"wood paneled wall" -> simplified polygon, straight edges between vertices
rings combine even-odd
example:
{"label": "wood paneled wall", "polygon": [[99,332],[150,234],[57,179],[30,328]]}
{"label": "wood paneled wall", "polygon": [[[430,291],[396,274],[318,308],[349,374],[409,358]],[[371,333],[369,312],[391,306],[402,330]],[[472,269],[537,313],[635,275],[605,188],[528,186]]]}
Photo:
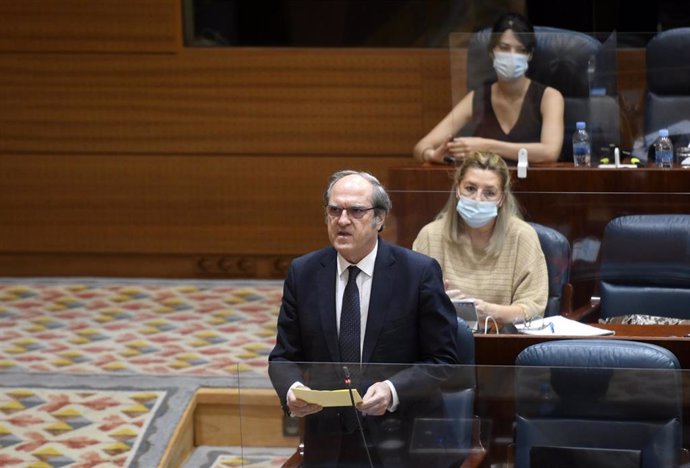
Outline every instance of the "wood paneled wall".
{"label": "wood paneled wall", "polygon": [[[451,95],[465,88],[464,57],[454,55],[452,90],[448,51],[436,49],[339,49],[183,48],[180,0],[102,0],[97,2],[24,0],[0,3],[0,238],[0,275],[82,275],[180,277],[282,277],[291,258],[327,243],[320,198],[328,174],[345,167],[371,171],[387,183],[388,168],[412,163],[411,148],[451,107]],[[645,64],[633,53],[621,61],[639,73],[623,77],[634,82]],[[395,209],[383,236],[396,241]]]}
{"label": "wood paneled wall", "polygon": [[21,0],[0,2],[0,51],[13,53],[20,52],[38,52],[53,53],[57,52],[140,53],[151,53],[172,52],[181,46],[181,6],[177,0],[99,0],[95,1],[73,0]]}
{"label": "wood paneled wall", "polygon": [[171,55],[147,54],[10,54],[0,57],[0,91],[4,105],[0,113],[5,128],[0,148],[4,153],[131,154],[315,155],[408,156],[419,135],[449,109],[447,52],[430,50],[238,49],[189,49]]}
{"label": "wood paneled wall", "polygon": [[[0,6],[0,16],[15,26],[0,32],[0,241],[0,276],[69,275],[190,277],[282,277],[291,258],[327,243],[320,199],[327,176],[338,168],[368,169],[386,182],[389,167],[411,162],[411,147],[450,107],[448,52],[441,50],[241,49],[188,49],[179,47],[181,31],[177,0],[98,2],[84,8],[83,2],[60,0],[47,4],[32,0]],[[384,232],[395,239],[395,218]]]}

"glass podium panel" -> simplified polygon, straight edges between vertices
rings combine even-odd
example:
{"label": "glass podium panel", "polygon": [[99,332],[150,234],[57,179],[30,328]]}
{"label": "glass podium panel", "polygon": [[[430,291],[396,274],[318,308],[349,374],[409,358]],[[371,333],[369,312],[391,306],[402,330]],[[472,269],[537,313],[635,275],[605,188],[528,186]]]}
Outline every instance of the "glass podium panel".
{"label": "glass podium panel", "polygon": [[[357,466],[369,466],[369,456],[374,465],[405,466],[550,466],[549,460],[561,460],[565,466],[608,466],[653,467],[678,466],[689,443],[687,390],[690,375],[685,370],[673,369],[591,367],[538,365],[530,366],[437,366],[365,365],[353,380],[353,391],[366,392],[366,382],[386,378],[399,383],[400,407],[381,416],[365,414],[353,408],[346,398],[338,406],[326,407],[306,418],[293,418],[283,413],[277,399],[258,429],[252,407],[256,404],[256,393],[273,387],[269,378],[241,382],[239,404],[241,416],[242,446],[248,454],[257,452],[255,442],[262,436],[251,431],[279,433],[294,423],[298,434],[285,438],[293,446],[276,447],[278,466],[288,462],[289,454],[295,460],[307,459],[336,460],[342,433],[353,435],[359,444],[367,446]],[[340,379],[337,364],[300,364],[305,383],[322,392],[349,389]],[[293,364],[275,363],[270,370],[275,382],[294,371]],[[354,430],[345,429],[343,415],[357,413],[359,423]],[[503,335],[504,345],[513,346],[520,336]],[[612,338],[600,340],[609,344],[630,343]]]}

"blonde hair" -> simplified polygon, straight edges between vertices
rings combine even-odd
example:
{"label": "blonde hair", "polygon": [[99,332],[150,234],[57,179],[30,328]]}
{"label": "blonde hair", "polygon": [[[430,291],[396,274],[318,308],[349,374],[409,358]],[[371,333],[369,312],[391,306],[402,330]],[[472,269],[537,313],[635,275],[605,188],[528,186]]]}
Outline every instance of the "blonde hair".
{"label": "blonde hair", "polygon": [[501,156],[491,152],[481,152],[477,151],[465,159],[455,172],[453,179],[453,183],[447,203],[436,218],[445,220],[443,229],[445,237],[455,242],[461,242],[461,235],[467,230],[467,225],[458,213],[456,209],[459,199],[457,194],[459,184],[464,178],[468,170],[473,169],[493,171],[499,177],[503,194],[503,202],[499,208],[492,235],[486,250],[488,255],[495,256],[499,254],[503,247],[509,223],[512,217],[522,218],[518,204],[511,190],[511,178],[507,165]]}

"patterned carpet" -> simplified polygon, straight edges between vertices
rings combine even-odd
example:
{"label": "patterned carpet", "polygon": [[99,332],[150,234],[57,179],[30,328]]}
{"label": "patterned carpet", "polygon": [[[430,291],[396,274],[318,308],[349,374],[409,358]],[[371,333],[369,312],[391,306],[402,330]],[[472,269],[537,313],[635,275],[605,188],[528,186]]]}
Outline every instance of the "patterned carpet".
{"label": "patterned carpet", "polygon": [[[49,467],[87,468],[112,466],[152,468],[159,458],[184,407],[199,386],[234,386],[254,381],[266,386],[267,355],[274,345],[276,320],[282,292],[282,281],[260,281],[256,282],[93,279],[50,280],[0,279],[0,466],[40,468]],[[288,456],[267,451],[250,455],[240,450],[218,453],[197,466],[237,466],[266,467],[279,466]]]}
{"label": "patterned carpet", "polygon": [[276,449],[269,451],[262,449],[248,449],[240,450],[240,447],[230,447],[224,450],[220,450],[216,447],[198,447],[195,452],[183,466],[183,468],[196,468],[201,466],[211,468],[234,468],[238,467],[257,468],[278,468],[294,453],[294,449]]}
{"label": "patterned carpet", "polygon": [[267,356],[275,342],[276,319],[282,293],[281,283],[273,281],[259,282],[253,287],[242,284],[233,287],[227,282],[181,283],[109,283],[81,281],[60,283],[0,284],[0,368],[32,372],[86,373],[127,373],[223,376],[238,370],[265,372]]}
{"label": "patterned carpet", "polygon": [[0,466],[106,466],[128,466],[141,443],[144,433],[166,392],[83,391],[18,388],[5,388],[0,395]]}

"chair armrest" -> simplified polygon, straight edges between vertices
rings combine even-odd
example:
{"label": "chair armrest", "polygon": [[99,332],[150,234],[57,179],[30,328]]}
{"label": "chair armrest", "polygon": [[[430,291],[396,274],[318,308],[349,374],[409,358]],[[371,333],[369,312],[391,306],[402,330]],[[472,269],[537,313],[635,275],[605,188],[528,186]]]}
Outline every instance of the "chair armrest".
{"label": "chair armrest", "polygon": [[480,448],[475,449],[473,448],[470,453],[467,457],[463,462],[460,468],[475,468],[480,466],[484,459],[486,455],[486,449]]}
{"label": "chair armrest", "polygon": [[301,468],[303,464],[303,448],[304,448],[302,443],[300,443],[297,449],[294,454],[290,456],[286,462],[280,468]]}
{"label": "chair armrest", "polygon": [[509,444],[508,444],[507,448],[506,457],[506,465],[510,467],[514,467],[515,465],[516,444],[514,442]]}
{"label": "chair armrest", "polygon": [[573,287],[571,283],[566,283],[563,287],[561,294],[560,314],[566,316],[572,314],[573,310],[572,311],[573,291]]}
{"label": "chair armrest", "polygon": [[486,456],[487,452],[482,443],[481,424],[481,419],[474,415],[473,420],[471,448],[469,454],[460,466],[460,468],[475,468],[480,466]]}
{"label": "chair armrest", "polygon": [[584,305],[573,310],[568,314],[563,314],[566,318],[574,320],[581,322],[596,322],[599,317],[599,311],[600,307],[598,303],[594,304],[590,304]]}

